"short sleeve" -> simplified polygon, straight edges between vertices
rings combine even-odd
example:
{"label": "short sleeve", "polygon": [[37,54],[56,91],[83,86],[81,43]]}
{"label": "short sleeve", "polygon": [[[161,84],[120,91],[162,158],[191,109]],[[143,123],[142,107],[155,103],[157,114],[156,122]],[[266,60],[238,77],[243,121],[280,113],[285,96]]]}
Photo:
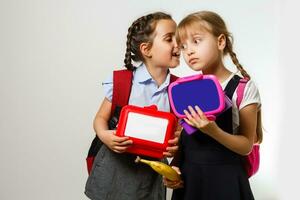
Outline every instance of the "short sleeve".
{"label": "short sleeve", "polygon": [[104,79],[106,80],[102,82],[102,85],[104,90],[104,94],[107,99],[111,102],[112,101],[113,87],[113,74],[111,74],[111,75],[106,78],[108,79]]}
{"label": "short sleeve", "polygon": [[240,105],[239,110],[240,110],[246,106],[252,104],[257,103],[259,108],[260,108],[261,104],[261,101],[259,91],[255,84],[252,80],[249,80],[246,85],[244,92],[244,95]]}

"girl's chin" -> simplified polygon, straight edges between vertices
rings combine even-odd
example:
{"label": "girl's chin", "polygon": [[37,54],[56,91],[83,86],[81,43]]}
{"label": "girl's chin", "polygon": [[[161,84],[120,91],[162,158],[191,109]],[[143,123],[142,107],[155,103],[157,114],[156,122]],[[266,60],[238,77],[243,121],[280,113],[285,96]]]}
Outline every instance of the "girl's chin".
{"label": "girl's chin", "polygon": [[192,66],[188,66],[195,71],[200,71],[204,69],[204,67],[203,66],[199,66],[196,65]]}
{"label": "girl's chin", "polygon": [[170,70],[171,69],[178,67],[178,65],[173,65],[169,66]]}
{"label": "girl's chin", "polygon": [[176,61],[172,62],[169,66],[170,68],[174,68],[178,66],[180,63],[179,59],[178,61]]}

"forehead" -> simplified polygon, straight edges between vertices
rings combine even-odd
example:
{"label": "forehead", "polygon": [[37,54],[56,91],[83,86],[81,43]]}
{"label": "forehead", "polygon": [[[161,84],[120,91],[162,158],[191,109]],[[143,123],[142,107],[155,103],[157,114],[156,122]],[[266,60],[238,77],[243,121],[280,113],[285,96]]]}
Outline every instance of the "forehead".
{"label": "forehead", "polygon": [[205,35],[211,32],[208,25],[204,23],[199,22],[195,22],[193,23],[186,24],[180,27],[178,27],[176,34],[177,40],[180,42],[184,41],[190,38],[191,38],[196,35]]}
{"label": "forehead", "polygon": [[157,36],[164,36],[166,34],[174,34],[176,30],[176,24],[173,20],[167,19],[162,19],[164,20],[160,20],[156,23],[155,34]]}

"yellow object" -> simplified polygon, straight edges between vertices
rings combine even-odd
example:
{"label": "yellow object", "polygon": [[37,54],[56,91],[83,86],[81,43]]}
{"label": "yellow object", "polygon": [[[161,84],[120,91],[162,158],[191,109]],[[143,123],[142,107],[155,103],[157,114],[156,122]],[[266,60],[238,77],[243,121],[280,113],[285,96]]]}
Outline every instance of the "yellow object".
{"label": "yellow object", "polygon": [[158,161],[153,161],[142,159],[138,156],[137,157],[135,161],[136,163],[140,162],[144,163],[148,165],[154,170],[158,173],[164,176],[168,179],[172,181],[179,181],[181,179],[179,174],[171,167],[168,165]]}

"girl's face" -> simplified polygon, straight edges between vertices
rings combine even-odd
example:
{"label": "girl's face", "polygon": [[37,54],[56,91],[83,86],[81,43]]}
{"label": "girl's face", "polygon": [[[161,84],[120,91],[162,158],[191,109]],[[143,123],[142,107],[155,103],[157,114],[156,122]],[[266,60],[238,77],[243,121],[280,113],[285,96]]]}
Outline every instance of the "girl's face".
{"label": "girl's face", "polygon": [[188,28],[184,31],[186,31],[186,37],[181,43],[180,47],[185,61],[189,67],[196,71],[204,70],[208,69],[213,66],[217,66],[222,60],[222,48],[218,44],[218,38],[213,35],[208,31],[204,29],[196,30],[192,28]]}
{"label": "girl's face", "polygon": [[153,42],[149,51],[151,57],[150,61],[152,66],[173,68],[179,65],[180,51],[175,39],[176,23],[172,20],[159,20],[156,25],[156,29],[155,29]]}

